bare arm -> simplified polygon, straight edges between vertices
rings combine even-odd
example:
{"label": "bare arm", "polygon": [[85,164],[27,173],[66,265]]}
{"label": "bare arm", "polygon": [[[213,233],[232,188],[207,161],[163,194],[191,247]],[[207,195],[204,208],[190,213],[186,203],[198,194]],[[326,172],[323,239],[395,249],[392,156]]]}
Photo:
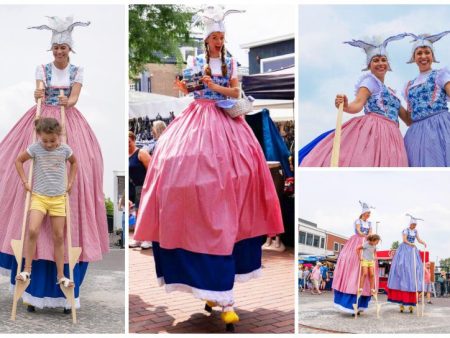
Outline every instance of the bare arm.
{"label": "bare arm", "polygon": [[403,236],[403,243],[405,243],[409,245],[414,247],[415,246],[414,243],[410,243],[407,239],[407,235],[405,234],[401,235]]}
{"label": "bare arm", "polygon": [[140,149],[138,153],[138,160],[144,165],[145,169],[147,169],[149,164],[151,160],[151,157],[149,153],[144,149]]}
{"label": "bare arm", "polygon": [[36,102],[38,101],[38,99],[43,98],[45,94],[44,85],[43,81],[41,80],[36,80],[36,88],[34,92],[35,103]]}
{"label": "bare arm", "polygon": [[418,234],[416,236],[417,241],[423,245],[424,245],[425,249],[427,247],[426,243],[422,240],[420,238]]}
{"label": "bare arm", "polygon": [[344,103],[344,107],[343,110],[348,113],[353,114],[360,112],[363,108],[371,94],[369,90],[365,87],[360,87],[356,95],[355,100],[350,103],[348,103],[348,98],[344,95],[337,95],[335,101],[335,106],[338,108],[341,103]]}
{"label": "bare arm", "polygon": [[362,246],[358,246],[356,249],[356,253],[358,256],[359,258],[360,254],[360,253],[363,248]]}
{"label": "bare arm", "polygon": [[365,236],[363,237],[367,236],[362,232],[361,231],[361,226],[358,222],[356,225],[356,230],[359,236]]}
{"label": "bare arm", "polygon": [[68,174],[67,192],[70,193],[76,175],[77,169],[77,161],[74,155],[72,154],[68,159],[69,163],[71,164],[70,169],[69,176]]}
{"label": "bare arm", "polygon": [[63,96],[59,96],[59,105],[69,108],[75,106],[78,100],[81,90],[81,83],[75,82],[71,88],[71,92],[69,97]]}
{"label": "bare arm", "polygon": [[24,186],[27,191],[31,191],[31,186],[30,186],[27,178],[24,171],[23,164],[23,163],[32,158],[31,157],[26,150],[20,153],[16,159],[15,164],[16,169]]}
{"label": "bare arm", "polygon": [[444,87],[445,91],[448,97],[449,95],[450,97],[450,81],[446,83]]}
{"label": "bare arm", "polygon": [[408,126],[410,126],[412,123],[413,122],[411,118],[411,113],[406,110],[403,106],[401,106],[399,112],[399,116],[402,121]]}

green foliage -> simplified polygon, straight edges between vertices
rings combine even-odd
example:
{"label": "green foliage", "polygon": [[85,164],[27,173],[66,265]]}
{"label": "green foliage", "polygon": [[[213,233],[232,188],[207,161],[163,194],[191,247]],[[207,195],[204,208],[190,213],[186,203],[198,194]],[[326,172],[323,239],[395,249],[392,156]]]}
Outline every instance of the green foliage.
{"label": "green foliage", "polygon": [[111,216],[114,215],[114,205],[110,198],[106,198],[105,201],[106,214]]}
{"label": "green foliage", "polygon": [[445,267],[445,271],[446,269],[448,272],[450,265],[450,258],[447,258],[439,260],[440,267]]}
{"label": "green foliage", "polygon": [[179,62],[181,55],[179,48],[181,44],[188,45],[193,43],[190,37],[190,26],[192,17],[194,13],[192,9],[179,5],[136,5],[129,5],[129,69],[130,77],[136,75],[143,70],[145,64],[150,63],[161,63],[164,56],[175,56]]}
{"label": "green foliage", "polygon": [[399,241],[394,241],[396,242],[393,242],[391,246],[391,250],[395,250],[398,249],[399,245]]}

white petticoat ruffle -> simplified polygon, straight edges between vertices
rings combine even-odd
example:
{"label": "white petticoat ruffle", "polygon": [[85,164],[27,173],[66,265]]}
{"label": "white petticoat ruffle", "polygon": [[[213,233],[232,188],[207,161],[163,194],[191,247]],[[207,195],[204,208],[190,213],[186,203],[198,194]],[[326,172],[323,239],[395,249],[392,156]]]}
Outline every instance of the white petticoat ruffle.
{"label": "white petticoat ruffle", "polygon": [[[199,289],[188,285],[179,283],[167,284],[165,282],[164,277],[159,277],[157,280],[159,286],[165,286],[165,290],[169,293],[175,291],[185,292],[193,294],[194,298],[216,302],[220,306],[228,306],[234,304],[234,299],[233,290],[223,291],[215,291]],[[235,274],[235,282],[245,282],[251,280],[251,279],[260,277],[262,273],[262,269],[260,268],[258,269],[246,274]]]}

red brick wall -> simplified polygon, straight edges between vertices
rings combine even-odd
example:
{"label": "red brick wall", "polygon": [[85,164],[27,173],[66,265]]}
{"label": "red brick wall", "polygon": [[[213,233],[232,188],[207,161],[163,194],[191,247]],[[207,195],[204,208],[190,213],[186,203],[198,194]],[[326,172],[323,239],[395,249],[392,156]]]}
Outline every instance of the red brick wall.
{"label": "red brick wall", "polygon": [[335,242],[339,243],[339,251],[342,244],[346,245],[345,244],[347,240],[341,237],[339,237],[335,235],[327,233],[326,244],[326,249],[332,251],[334,251],[334,244]]}
{"label": "red brick wall", "polygon": [[147,64],[146,68],[151,75],[152,73],[151,81],[152,93],[178,97],[178,90],[174,89],[174,84],[175,78],[178,73],[176,65],[170,64]]}

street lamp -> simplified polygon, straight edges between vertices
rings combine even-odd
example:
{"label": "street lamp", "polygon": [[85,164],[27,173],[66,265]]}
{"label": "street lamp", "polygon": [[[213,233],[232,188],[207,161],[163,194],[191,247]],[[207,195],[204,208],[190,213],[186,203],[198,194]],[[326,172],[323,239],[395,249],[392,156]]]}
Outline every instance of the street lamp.
{"label": "street lamp", "polygon": [[378,226],[380,222],[378,220],[376,223],[376,234],[378,234]]}

